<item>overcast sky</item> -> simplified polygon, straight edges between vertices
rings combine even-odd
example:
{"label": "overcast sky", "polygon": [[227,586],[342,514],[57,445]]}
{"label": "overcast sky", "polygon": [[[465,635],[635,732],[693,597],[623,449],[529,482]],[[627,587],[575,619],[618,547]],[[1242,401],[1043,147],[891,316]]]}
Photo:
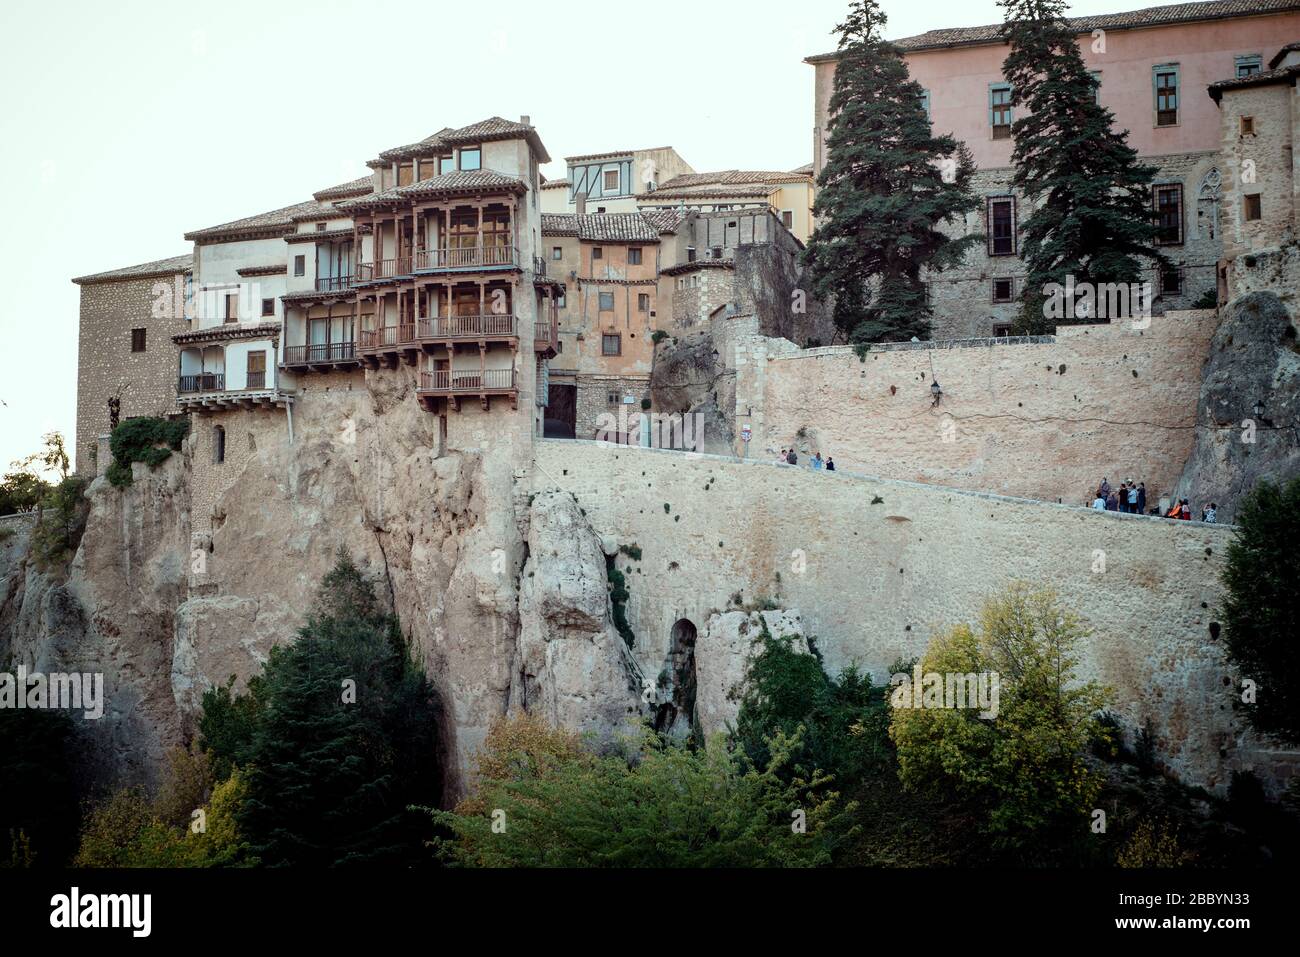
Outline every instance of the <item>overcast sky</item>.
{"label": "overcast sky", "polygon": [[[365,174],[364,162],[381,150],[493,115],[531,117],[555,162],[542,169],[547,177],[563,175],[563,155],[671,145],[696,169],[791,169],[812,160],[813,70],[801,58],[835,49],[831,31],[848,6],[846,0],[747,3],[676,0],[627,4],[574,0],[565,4],[518,0],[472,3],[228,0],[221,2],[0,2],[0,182],[7,183],[6,222],[0,232],[0,272],[9,305],[0,316],[0,467],[38,448],[43,432],[60,429],[72,449],[75,426],[78,291],[69,278],[188,252],[182,233],[308,199],[311,192]],[[889,37],[1000,21],[994,0],[885,0]],[[1151,3],[1086,0],[1071,12],[1093,14],[1140,8]]]}

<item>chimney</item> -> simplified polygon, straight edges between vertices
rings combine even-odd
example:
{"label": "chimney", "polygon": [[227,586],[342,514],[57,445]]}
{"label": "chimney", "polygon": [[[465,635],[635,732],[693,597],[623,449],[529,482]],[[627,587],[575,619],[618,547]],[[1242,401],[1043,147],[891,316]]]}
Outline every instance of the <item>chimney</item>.
{"label": "chimney", "polygon": [[530,115],[521,115],[520,122],[524,125],[531,125]]}

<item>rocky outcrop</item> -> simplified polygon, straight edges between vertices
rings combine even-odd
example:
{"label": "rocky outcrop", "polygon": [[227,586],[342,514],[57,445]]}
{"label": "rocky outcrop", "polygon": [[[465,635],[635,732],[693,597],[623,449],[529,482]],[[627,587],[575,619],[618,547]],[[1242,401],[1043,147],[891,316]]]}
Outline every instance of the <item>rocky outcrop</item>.
{"label": "rocky outcrop", "polygon": [[722,352],[730,346],[716,340],[711,328],[669,344],[661,344],[656,350],[650,385],[652,408],[657,413],[675,414],[680,413],[694,416],[691,434],[701,436],[693,450],[714,454],[732,454],[735,438],[730,411],[735,407],[735,379]]}
{"label": "rocky outcrop", "polygon": [[612,623],[608,597],[605,551],[570,492],[547,491],[536,494],[528,514],[528,555],[520,581],[519,609],[520,627],[512,671],[511,708],[541,713],[553,724],[592,734],[597,742],[609,742],[639,717],[643,677],[630,651]]}
{"label": "rocky outcrop", "polygon": [[750,661],[757,652],[764,631],[773,636],[788,636],[794,639],[793,645],[799,652],[808,653],[801,615],[797,610],[735,611],[712,614],[696,642],[696,712],[700,729],[706,740],[716,734],[725,732],[735,721],[739,712],[739,697]]}
{"label": "rocky outcrop", "polygon": [[[1218,521],[1231,522],[1237,504],[1260,480],[1284,480],[1300,474],[1300,351],[1295,324],[1285,304],[1272,292],[1253,292],[1226,306],[1213,340],[1198,402],[1196,442],[1174,494],[1190,499],[1195,510],[1211,502],[1218,504]],[[1262,414],[1254,412],[1257,403],[1262,406]]]}

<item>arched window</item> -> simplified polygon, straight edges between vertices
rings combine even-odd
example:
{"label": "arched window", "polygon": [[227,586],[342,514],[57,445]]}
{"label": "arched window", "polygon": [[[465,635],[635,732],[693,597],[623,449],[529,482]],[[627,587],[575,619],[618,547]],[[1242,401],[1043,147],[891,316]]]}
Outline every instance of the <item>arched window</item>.
{"label": "arched window", "polygon": [[213,427],[213,458],[214,464],[220,464],[224,462],[225,454],[225,430],[223,426],[218,425]]}

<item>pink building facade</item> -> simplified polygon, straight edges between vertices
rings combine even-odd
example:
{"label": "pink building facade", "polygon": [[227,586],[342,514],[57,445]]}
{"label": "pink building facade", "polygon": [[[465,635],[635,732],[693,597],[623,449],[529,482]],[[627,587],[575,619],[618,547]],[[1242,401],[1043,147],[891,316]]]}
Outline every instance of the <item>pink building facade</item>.
{"label": "pink building facade", "polygon": [[[1157,294],[1156,309],[1187,308],[1214,295],[1223,247],[1220,218],[1224,173],[1218,156],[1222,141],[1220,108],[1206,91],[1215,82],[1265,71],[1280,47],[1300,37],[1300,3],[1295,0],[1214,0],[1101,16],[1072,18],[1086,65],[1099,79],[1099,96],[1140,154],[1157,170],[1151,203],[1161,219],[1163,251],[1178,265],[1173,272],[1149,277]],[[930,289],[935,338],[960,338],[1007,334],[1025,276],[1017,239],[1025,205],[1010,187],[1012,146],[1009,125],[1013,118],[1001,67],[1008,50],[994,26],[936,30],[900,41],[912,77],[923,87],[934,128],[967,143],[980,169],[975,188],[986,198],[983,212],[954,227],[954,233],[987,233],[990,239],[959,268],[932,278]],[[814,165],[819,174],[825,163],[827,127],[836,57],[827,53],[806,59],[815,69]]]}

